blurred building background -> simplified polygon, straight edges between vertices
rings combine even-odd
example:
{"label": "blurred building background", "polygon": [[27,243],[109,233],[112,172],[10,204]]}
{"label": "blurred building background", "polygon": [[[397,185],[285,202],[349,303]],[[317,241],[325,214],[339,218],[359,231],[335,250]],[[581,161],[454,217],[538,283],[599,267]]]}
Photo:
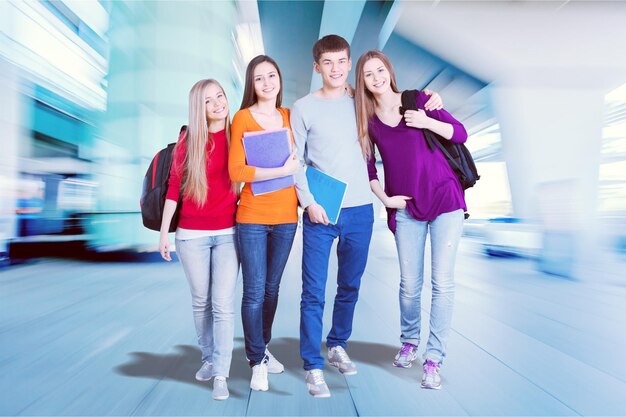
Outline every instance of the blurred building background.
{"label": "blurred building background", "polygon": [[29,256],[48,246],[82,248],[93,252],[155,250],[157,235],[141,227],[138,202],[144,173],[156,151],[174,139],[187,116],[187,93],[196,80],[208,77],[221,81],[230,100],[231,114],[239,107],[246,62],[261,52],[276,58],[283,73],[285,106],[321,85],[312,71],[311,45],[321,36],[335,32],[351,42],[354,64],[362,52],[378,47],[392,59],[401,88],[429,88],[440,93],[448,110],[464,123],[471,135],[468,143],[483,178],[467,194],[470,215],[465,234],[483,242],[484,253],[491,256],[524,256],[535,260],[542,271],[578,279],[591,279],[585,271],[622,261],[626,250],[626,55],[618,52],[626,50],[626,4],[618,2],[291,1],[16,1],[0,2],[0,95],[2,102],[0,182],[0,251],[6,264],[12,255]]}
{"label": "blurred building background", "polygon": [[[501,415],[520,416],[623,415],[626,408],[626,49],[626,1],[363,1],[280,1],[0,0],[0,415]],[[481,179],[466,194],[469,212],[457,258],[455,309],[441,391],[419,390],[420,367],[401,369],[390,366],[398,347],[398,299],[399,271],[395,245],[380,206],[349,347],[360,373],[347,379],[330,368],[326,374],[333,397],[320,401],[308,396],[298,348],[302,240],[298,234],[284,274],[271,351],[285,364],[286,373],[271,376],[269,393],[252,391],[238,317],[227,401],[211,401],[210,385],[193,379],[200,360],[193,329],[188,290],[180,263],[163,263],[155,253],[159,234],[142,227],[139,202],[144,174],[156,152],[176,139],[187,118],[187,94],[197,79],[216,78],[225,88],[232,114],[240,107],[246,63],[262,52],[274,57],[282,69],[285,107],[322,85],[312,68],[311,47],[318,38],[334,32],[351,42],[353,65],[365,50],[381,48],[394,64],[400,88],[430,88],[442,95],[446,109],[464,123],[470,135],[467,145],[476,160]],[[336,259],[331,256],[325,322],[328,329]],[[427,278],[421,310],[428,312],[431,289]],[[422,341],[429,322],[423,314]],[[426,277],[430,276],[427,250]]]}

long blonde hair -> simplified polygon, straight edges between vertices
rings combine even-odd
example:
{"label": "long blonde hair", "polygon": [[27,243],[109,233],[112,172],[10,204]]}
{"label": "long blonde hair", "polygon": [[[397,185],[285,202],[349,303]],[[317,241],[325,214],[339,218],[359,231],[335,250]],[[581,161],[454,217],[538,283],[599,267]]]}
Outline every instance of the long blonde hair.
{"label": "long blonde hair", "polygon": [[356,66],[356,84],[355,101],[359,140],[364,158],[368,159],[372,156],[373,144],[369,136],[368,123],[375,113],[376,101],[372,93],[366,88],[364,79],[363,68],[366,62],[374,58],[380,59],[387,69],[390,76],[390,86],[393,92],[399,93],[396,81],[394,69],[388,57],[382,52],[378,50],[370,50],[361,55]]}
{"label": "long blonde hair", "polygon": [[[194,201],[200,206],[204,206],[207,200],[208,192],[208,187],[206,171],[207,164],[206,159],[213,151],[215,147],[213,136],[209,131],[205,100],[204,96],[206,88],[210,85],[214,85],[220,88],[226,97],[224,90],[220,84],[215,79],[203,79],[194,84],[189,93],[189,116],[186,137],[186,143],[185,158],[182,167],[184,173],[181,187],[184,196]],[[225,122],[225,130],[228,148],[230,148],[230,115]],[[209,144],[208,153],[206,149],[207,140]],[[182,140],[177,146],[181,146]]]}

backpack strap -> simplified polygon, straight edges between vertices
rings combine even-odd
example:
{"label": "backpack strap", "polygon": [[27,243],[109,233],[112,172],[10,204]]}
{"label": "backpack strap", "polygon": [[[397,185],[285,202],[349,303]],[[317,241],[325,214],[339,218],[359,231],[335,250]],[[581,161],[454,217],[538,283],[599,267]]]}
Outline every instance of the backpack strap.
{"label": "backpack strap", "polygon": [[[446,158],[446,160],[456,168],[459,172],[463,172],[462,168],[458,164],[455,160],[441,143],[435,134],[427,129],[423,129],[424,134],[426,137],[429,144],[434,143],[434,147],[435,146],[440,149]],[[443,139],[446,140],[448,139]]]}
{"label": "backpack strap", "polygon": [[400,114],[403,115],[406,110],[417,110],[416,99],[418,91],[416,90],[404,90],[401,94],[401,101]]}
{"label": "backpack strap", "polygon": [[[406,110],[419,110],[416,104],[417,96],[420,90],[404,90],[401,95],[401,99],[402,105],[399,112],[403,115]],[[432,153],[437,148],[438,140],[434,134],[426,129],[420,129],[424,134],[428,147]]]}

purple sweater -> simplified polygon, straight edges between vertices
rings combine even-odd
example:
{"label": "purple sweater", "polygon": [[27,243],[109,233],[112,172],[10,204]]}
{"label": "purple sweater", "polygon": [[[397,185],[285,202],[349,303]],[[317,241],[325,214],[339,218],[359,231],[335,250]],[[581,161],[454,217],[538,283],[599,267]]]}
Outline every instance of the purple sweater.
{"label": "purple sweater", "polygon": [[[383,123],[375,114],[368,123],[369,135],[380,153],[385,173],[385,191],[388,196],[403,195],[413,197],[406,204],[407,212],[414,218],[421,221],[432,221],[441,214],[467,208],[462,187],[439,148],[431,151],[421,130],[407,126],[403,118],[397,126],[391,127]],[[425,111],[429,117],[452,124],[453,128],[452,142],[464,143],[468,136],[463,125],[444,110]],[[368,163],[369,180],[378,179],[374,152]],[[394,234],[396,229],[395,209],[387,208],[388,216],[388,226]],[[416,99],[417,107],[422,110],[429,97],[420,91]]]}

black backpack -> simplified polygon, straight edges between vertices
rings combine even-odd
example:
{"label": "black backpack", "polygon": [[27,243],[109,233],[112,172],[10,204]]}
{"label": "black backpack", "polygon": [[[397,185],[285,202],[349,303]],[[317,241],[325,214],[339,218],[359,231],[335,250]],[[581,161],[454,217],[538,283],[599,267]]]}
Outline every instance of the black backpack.
{"label": "black backpack", "polygon": [[[168,182],[176,143],[170,143],[156,154],[149,166],[144,177],[140,204],[143,224],[146,228],[157,231],[160,231],[165,201],[168,188]],[[180,198],[169,228],[169,233],[174,232],[177,228],[182,199]],[[186,129],[186,126],[181,127],[179,141]]]}
{"label": "black backpack", "polygon": [[[464,144],[460,143],[456,143],[445,139],[433,132],[427,129],[422,129],[429,148],[433,152],[437,147],[441,150],[464,190],[474,186],[479,177],[476,166],[470,152]],[[399,113],[403,114],[405,110],[417,110],[416,103],[416,97],[419,90],[405,90],[401,95],[402,106]]]}

